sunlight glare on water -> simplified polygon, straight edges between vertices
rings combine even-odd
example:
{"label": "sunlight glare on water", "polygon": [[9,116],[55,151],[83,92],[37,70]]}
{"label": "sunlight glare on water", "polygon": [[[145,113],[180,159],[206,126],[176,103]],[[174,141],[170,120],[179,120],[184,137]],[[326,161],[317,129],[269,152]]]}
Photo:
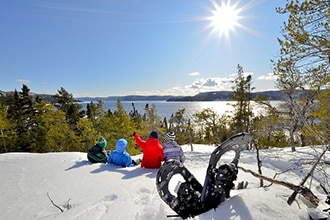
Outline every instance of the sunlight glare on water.
{"label": "sunlight glare on water", "polygon": [[[146,112],[145,108],[148,103],[149,108],[151,108],[152,104],[155,104],[158,115],[163,119],[165,116],[168,120],[173,113],[173,115],[180,109],[185,109],[185,116],[188,118],[193,118],[193,114],[200,112],[205,109],[209,108],[214,111],[220,116],[226,113],[226,114],[230,115],[234,108],[232,105],[235,104],[235,101],[215,101],[193,102],[177,102],[155,101],[121,101],[122,104],[126,112],[128,113],[133,110],[132,102],[140,114],[144,114]],[[116,108],[116,101],[105,101],[103,105],[106,110],[110,109],[113,112]],[[258,114],[263,109],[259,107],[253,102],[251,102],[251,106],[253,107],[253,113]],[[271,101],[276,106],[278,106],[280,102],[278,101]],[[83,104],[83,108],[86,109],[86,105],[91,102],[86,102]]]}

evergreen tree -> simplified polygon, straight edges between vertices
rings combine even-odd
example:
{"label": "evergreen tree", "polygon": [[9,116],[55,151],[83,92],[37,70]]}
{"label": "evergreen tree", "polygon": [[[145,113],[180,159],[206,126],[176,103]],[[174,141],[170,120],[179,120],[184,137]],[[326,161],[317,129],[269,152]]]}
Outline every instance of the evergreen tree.
{"label": "evergreen tree", "polygon": [[104,108],[102,100],[98,100],[96,105],[92,102],[91,101],[88,105],[87,103],[87,113],[86,111],[87,116],[91,121],[94,127],[96,126],[96,119],[99,118],[104,117],[106,113]]}
{"label": "evergreen tree", "polygon": [[0,147],[0,153],[4,153],[8,152],[10,140],[10,128],[9,121],[7,118],[7,109],[5,105],[3,103],[1,99],[0,102]]}
{"label": "evergreen tree", "polygon": [[34,119],[35,126],[31,130],[32,135],[31,138],[32,142],[31,147],[33,152],[37,152],[41,153],[46,152],[75,151],[79,151],[79,142],[78,142],[74,132],[70,129],[68,124],[66,122],[66,118],[64,112],[55,109],[53,104],[37,99],[33,106],[36,113]]}
{"label": "evergreen tree", "polygon": [[199,143],[214,144],[218,144],[225,140],[230,134],[228,130],[227,123],[228,123],[227,116],[225,115],[219,116],[213,109],[209,108],[206,108],[201,111],[194,114],[194,121],[196,125],[197,128],[195,129],[198,134],[199,138],[201,142]]}
{"label": "evergreen tree", "polygon": [[276,9],[279,14],[288,14],[288,20],[284,24],[282,31],[282,38],[277,39],[281,47],[280,56],[276,66],[277,68],[276,75],[287,74],[287,68],[294,69],[299,75],[299,79],[298,84],[302,86],[313,84],[318,84],[323,81],[329,74],[330,50],[330,41],[329,37],[330,29],[330,2],[322,0],[287,0],[285,7]]}
{"label": "evergreen tree", "polygon": [[164,126],[160,116],[159,117],[158,111],[155,104],[152,104],[150,108],[149,106],[146,110],[145,120],[143,122],[144,130],[144,134],[148,136],[151,131],[157,131],[161,137],[162,134],[163,135],[165,135],[166,131],[166,127]]}
{"label": "evergreen tree", "polygon": [[22,86],[22,92],[18,93],[16,89],[10,100],[8,111],[9,122],[13,125],[17,136],[20,138],[16,139],[15,147],[14,151],[22,151],[27,152],[31,151],[31,140],[30,136],[31,134],[30,130],[34,125],[33,119],[34,113],[32,102],[32,97],[29,93],[30,89],[25,85]]}
{"label": "evergreen tree", "polygon": [[176,136],[176,140],[178,144],[185,144],[185,143],[189,136],[188,121],[186,117],[185,116],[185,108],[181,108],[176,111],[174,115],[172,115],[169,121],[169,127],[165,130],[175,132]]}
{"label": "evergreen tree", "polygon": [[116,105],[116,109],[113,114],[113,116],[109,118],[110,119],[110,127],[107,134],[110,135],[106,137],[110,140],[108,142],[113,149],[115,148],[116,141],[121,138],[125,138],[128,142],[127,151],[131,154],[133,155],[141,152],[139,151],[140,150],[135,148],[135,142],[132,136],[133,131],[135,131],[135,125],[134,121],[131,120],[129,116],[126,112],[123,105],[122,104],[120,98],[118,98],[117,101]]}
{"label": "evergreen tree", "polygon": [[101,120],[103,118],[97,118],[94,126],[92,120],[88,118],[83,118],[81,119],[80,119],[77,125],[77,129],[79,134],[78,140],[79,144],[79,151],[87,152],[87,151],[90,147],[94,145],[97,139],[100,135],[100,132],[97,131],[95,125],[97,125],[97,121]]}
{"label": "evergreen tree", "polygon": [[[318,142],[317,141],[321,144],[328,144],[330,141],[330,101],[329,103],[330,97],[330,92],[329,88],[322,93],[318,95],[318,101],[316,104],[316,109],[314,109],[311,113],[314,117],[318,119],[318,123],[313,124],[313,129],[305,130],[307,136],[312,137],[314,137],[314,142]],[[329,79],[330,81],[330,76]]]}
{"label": "evergreen tree", "polygon": [[142,119],[143,121],[143,116],[140,114],[136,108],[134,103],[132,103],[132,109],[129,113],[130,119],[134,121],[137,126],[140,125],[141,125]]}
{"label": "evergreen tree", "polygon": [[83,117],[84,113],[84,112],[80,110],[82,106],[75,101],[72,95],[68,92],[62,87],[61,87],[57,94],[54,97],[56,101],[55,106],[56,106],[58,110],[62,110],[65,113],[67,122],[69,125],[71,129],[75,130],[78,122],[81,117]]}
{"label": "evergreen tree", "polygon": [[251,99],[250,94],[251,96],[251,91],[255,88],[251,87],[252,81],[251,83],[252,78],[251,75],[245,76],[244,73],[243,69],[239,64],[237,68],[238,69],[237,76],[234,81],[234,87],[233,85],[234,94],[232,98],[237,103],[233,104],[234,109],[233,116],[233,121],[231,125],[231,129],[236,133],[243,132],[249,132],[250,128],[250,119],[253,115],[252,112],[252,108],[250,104]]}
{"label": "evergreen tree", "polygon": [[262,149],[272,147],[284,147],[288,146],[288,143],[287,138],[283,129],[283,119],[280,115],[275,112],[271,112],[267,111],[265,115],[259,115],[253,118],[252,123],[252,132],[251,132],[254,138],[254,145],[258,147],[258,149]]}
{"label": "evergreen tree", "polygon": [[[315,107],[315,100],[320,92],[320,88],[324,86],[329,75],[330,40],[328,36],[330,32],[329,26],[330,20],[330,5],[329,1],[318,0],[312,1],[306,0],[302,1],[294,0],[288,0],[284,8],[277,8],[277,12],[281,14],[288,14],[288,20],[284,23],[282,39],[278,39],[281,48],[279,59],[274,64],[274,73],[277,78],[277,87],[285,92],[287,96],[285,102],[287,125],[290,136],[290,145],[295,152],[296,137],[300,137],[300,144],[304,145],[305,139],[302,135],[306,132],[310,125],[310,123],[313,119],[310,113]],[[300,90],[305,91],[301,94]]]}
{"label": "evergreen tree", "polygon": [[86,112],[87,118],[89,118],[93,123],[94,125],[96,117],[95,114],[96,105],[92,102],[88,103],[87,103],[86,107],[87,111]]}

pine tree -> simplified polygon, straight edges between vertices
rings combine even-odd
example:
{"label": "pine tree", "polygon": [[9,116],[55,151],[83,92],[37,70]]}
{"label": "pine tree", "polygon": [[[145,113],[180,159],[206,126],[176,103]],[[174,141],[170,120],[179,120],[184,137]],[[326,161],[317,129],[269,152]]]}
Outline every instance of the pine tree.
{"label": "pine tree", "polygon": [[330,41],[329,37],[330,29],[330,2],[323,0],[305,0],[301,1],[297,0],[287,0],[285,7],[276,9],[279,14],[288,14],[288,20],[284,23],[282,38],[277,39],[281,47],[279,60],[277,62],[277,74],[286,74],[287,68],[294,69],[299,75],[299,79],[298,84],[302,85],[318,84],[324,80],[329,74],[330,50]]}
{"label": "pine tree", "polygon": [[73,95],[68,92],[62,87],[61,87],[57,94],[54,96],[56,101],[55,106],[56,106],[58,110],[62,110],[65,113],[67,122],[69,125],[71,129],[75,130],[78,122],[81,117],[83,117],[84,112],[80,111],[80,110],[82,106],[75,101],[73,97]]}
{"label": "pine tree", "polygon": [[94,127],[96,126],[96,119],[99,118],[104,117],[106,113],[104,108],[103,106],[103,102],[102,100],[98,100],[96,105],[92,102],[88,103],[86,109],[87,107],[87,113],[86,111],[87,119],[88,117],[91,121]]}
{"label": "pine tree", "polygon": [[5,105],[3,103],[1,99],[0,100],[0,147],[0,153],[4,153],[8,152],[9,143],[9,139],[10,129],[9,121],[7,118],[7,109]]}
{"label": "pine tree", "polygon": [[[309,1],[288,0],[284,8],[277,8],[277,12],[281,14],[288,14],[288,20],[284,24],[282,38],[278,39],[280,46],[280,57],[274,64],[274,75],[277,76],[276,84],[279,89],[284,91],[287,96],[285,102],[287,122],[287,126],[290,136],[290,145],[295,152],[295,137],[300,136],[305,132],[300,132],[309,128],[310,124],[313,119],[310,114],[311,110],[315,108],[315,101],[321,89],[325,84],[326,80],[329,75],[330,49],[330,41],[329,37],[330,31],[330,2],[321,0]],[[304,146],[304,136],[299,142]],[[304,90],[304,93],[299,92]]]}
{"label": "pine tree", "polygon": [[157,131],[160,135],[164,135],[166,133],[166,129],[160,116],[159,117],[158,111],[155,104],[154,103],[150,105],[152,106],[146,109],[146,113],[144,121],[143,120],[143,125],[145,129],[145,133],[149,135],[150,132],[153,131]]}
{"label": "pine tree", "polygon": [[165,125],[167,131],[171,131],[175,132],[176,136],[176,140],[178,144],[185,144],[185,140],[189,137],[188,126],[188,120],[185,116],[185,108],[180,108],[182,109],[178,109],[171,117],[169,121],[169,125],[168,129]]}
{"label": "pine tree", "polygon": [[[309,136],[311,136],[315,138],[322,144],[328,144],[330,141],[330,101],[329,103],[330,97],[330,92],[329,88],[319,95],[318,96],[318,101],[316,104],[316,109],[311,112],[312,115],[319,120],[319,121],[312,126],[316,129],[311,130],[317,132],[310,133],[312,132],[308,132]],[[329,79],[330,81],[330,76]]]}
{"label": "pine tree", "polygon": [[233,116],[233,122],[231,125],[231,129],[236,132],[234,133],[245,132],[249,132],[250,128],[250,119],[253,115],[252,114],[252,106],[250,105],[251,97],[250,98],[251,92],[251,91],[255,88],[251,87],[252,81],[251,83],[252,78],[251,75],[245,76],[244,73],[243,69],[239,64],[237,67],[238,73],[237,71],[237,76],[234,81],[234,87],[233,85],[234,94],[232,98],[237,103],[233,104],[234,109]]}
{"label": "pine tree", "polygon": [[106,136],[110,148],[114,149],[116,141],[121,138],[125,138],[128,142],[127,151],[131,154],[133,155],[139,153],[141,152],[139,150],[135,148],[135,142],[132,136],[132,134],[135,130],[135,125],[134,121],[130,119],[129,115],[126,112],[123,105],[122,104],[120,98],[118,98],[117,101],[116,105],[116,109],[113,114],[112,116],[108,117],[108,120],[110,125],[109,130],[107,130]]}
{"label": "pine tree", "polygon": [[30,137],[31,133],[31,129],[34,125],[33,119],[34,113],[32,97],[29,93],[30,89],[25,85],[22,86],[22,92],[19,93],[15,90],[14,94],[11,97],[8,110],[8,115],[10,122],[13,126],[16,134],[19,138],[16,139],[14,151],[22,151],[27,152],[31,151],[31,139]]}
{"label": "pine tree", "polygon": [[95,122],[95,124],[88,118],[81,118],[78,123],[77,126],[77,130],[79,135],[78,139],[79,147],[79,151],[87,152],[88,149],[95,144],[95,142],[100,134],[101,133],[96,130],[97,126],[97,121],[103,119],[101,118],[97,118]]}
{"label": "pine tree", "polygon": [[31,138],[31,151],[41,153],[48,152],[71,151],[79,151],[79,143],[75,134],[69,127],[69,126],[66,122],[66,118],[64,112],[59,110],[55,110],[54,105],[43,100],[39,100],[38,97],[33,105],[35,111],[34,122],[35,126],[31,130],[32,135]]}

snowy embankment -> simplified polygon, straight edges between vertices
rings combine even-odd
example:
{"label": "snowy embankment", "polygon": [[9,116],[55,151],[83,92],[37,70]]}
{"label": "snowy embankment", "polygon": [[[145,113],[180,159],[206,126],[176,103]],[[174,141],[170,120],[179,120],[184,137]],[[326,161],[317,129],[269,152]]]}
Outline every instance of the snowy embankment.
{"label": "snowy embankment", "polygon": [[[138,167],[122,168],[106,164],[90,164],[86,158],[86,153],[68,152],[58,153],[35,154],[25,153],[16,153],[0,154],[1,183],[0,188],[0,207],[1,219],[13,219],[17,220],[24,219],[54,219],[87,220],[110,219],[115,220],[130,219],[165,220],[167,215],[175,214],[160,198],[156,189],[155,181],[157,170],[147,169]],[[239,170],[238,181],[248,181],[248,188],[241,190],[232,190],[230,199],[223,203],[216,209],[195,217],[195,219],[207,220],[212,219],[239,219],[244,220],[261,219],[265,220],[282,219],[309,219],[307,212],[308,208],[301,196],[297,196],[298,203],[294,202],[290,207],[286,201],[293,191],[279,185],[263,188],[259,188],[259,180],[249,174]],[[308,147],[298,148],[296,152],[292,153],[289,148],[281,149],[270,149],[261,151],[261,158],[263,162],[263,174],[271,178],[277,173],[287,170],[288,171],[276,176],[277,179],[289,182],[298,185],[312,164],[307,162],[316,158],[317,152]],[[206,145],[194,145],[194,151],[190,152],[190,147],[183,146],[187,159],[185,165],[196,177],[203,184],[210,154],[214,148]],[[257,167],[255,151],[244,151],[241,155],[239,166],[256,171]],[[317,195],[321,201],[320,208],[327,208],[324,203],[325,193],[319,188],[319,184],[315,178],[311,184],[313,193]],[[330,171],[329,165],[325,165],[322,171],[329,175]],[[330,152],[327,152],[324,160],[329,161]],[[223,159],[230,158],[230,154],[224,155]],[[319,180],[324,177],[318,175]]]}

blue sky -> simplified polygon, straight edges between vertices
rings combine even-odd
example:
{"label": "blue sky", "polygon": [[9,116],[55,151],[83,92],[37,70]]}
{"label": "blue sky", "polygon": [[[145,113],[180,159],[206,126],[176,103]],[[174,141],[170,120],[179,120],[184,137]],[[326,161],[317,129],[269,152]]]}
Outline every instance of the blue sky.
{"label": "blue sky", "polygon": [[[169,0],[163,1],[149,0],[2,0],[0,8],[0,69],[1,73],[0,90],[6,91],[21,90],[23,84],[27,85],[32,92],[54,94],[62,87],[75,96],[150,95],[192,95],[206,91],[231,90],[231,80],[236,76],[238,64],[242,66],[245,73],[251,74],[255,91],[274,89],[274,80],[271,75],[272,67],[270,60],[278,58],[279,50],[277,38],[281,36],[281,28],[286,17],[275,12],[275,7],[284,6],[286,0],[242,0],[232,1],[206,0]],[[236,23],[226,32],[215,31],[210,20],[217,5],[230,7],[236,14]],[[229,21],[229,14],[224,20]]]}

